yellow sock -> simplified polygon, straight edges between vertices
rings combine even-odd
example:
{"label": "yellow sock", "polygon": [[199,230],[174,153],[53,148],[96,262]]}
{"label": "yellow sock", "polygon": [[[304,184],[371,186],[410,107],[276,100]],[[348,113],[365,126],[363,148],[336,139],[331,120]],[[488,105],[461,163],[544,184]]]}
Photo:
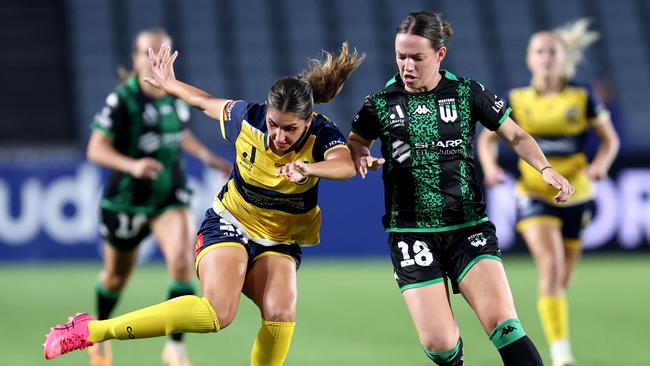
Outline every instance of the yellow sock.
{"label": "yellow sock", "polygon": [[99,342],[111,339],[135,339],[162,336],[174,333],[203,333],[219,331],[219,323],[215,312],[207,300],[193,295],[188,295],[175,298],[162,303],[138,310],[107,320],[89,322],[89,340],[93,342]]}
{"label": "yellow sock", "polygon": [[568,303],[565,295],[560,296],[543,296],[538,299],[538,309],[542,325],[549,345],[552,345],[557,342],[563,340],[567,340],[569,335],[568,312]]}
{"label": "yellow sock", "polygon": [[251,353],[251,366],[282,366],[289,350],[293,332],[295,326],[295,322],[273,322],[264,320],[261,328],[259,331]]}

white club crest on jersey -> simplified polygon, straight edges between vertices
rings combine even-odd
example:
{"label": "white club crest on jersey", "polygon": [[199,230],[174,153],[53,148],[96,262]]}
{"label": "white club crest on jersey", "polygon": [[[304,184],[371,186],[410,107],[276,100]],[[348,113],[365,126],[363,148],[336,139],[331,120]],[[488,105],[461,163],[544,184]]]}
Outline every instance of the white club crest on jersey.
{"label": "white club crest on jersey", "polygon": [[458,115],[457,114],[457,110],[456,103],[454,98],[450,98],[448,99],[440,100],[438,104],[439,104],[439,112],[441,120],[447,123],[451,123],[457,120]]}

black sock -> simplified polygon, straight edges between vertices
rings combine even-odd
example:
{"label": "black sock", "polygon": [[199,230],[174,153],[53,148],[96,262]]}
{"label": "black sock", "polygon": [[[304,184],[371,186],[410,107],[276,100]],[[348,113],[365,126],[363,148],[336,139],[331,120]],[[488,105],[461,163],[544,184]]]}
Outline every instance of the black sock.
{"label": "black sock", "polygon": [[500,354],[505,366],[542,366],[543,364],[540,356],[536,348],[530,339],[526,335],[516,341],[498,350]]}
{"label": "black sock", "polygon": [[426,355],[433,361],[438,365],[443,366],[462,366],[464,361],[463,350],[463,345],[462,338],[459,337],[459,341],[455,347],[447,351],[441,352],[431,352],[425,349],[424,350]]}
{"label": "black sock", "polygon": [[542,366],[543,364],[540,356],[536,348],[525,332],[518,319],[509,319],[499,324],[490,335],[490,339],[498,349],[505,366]]}
{"label": "black sock", "polygon": [[[195,292],[195,287],[193,282],[182,282],[172,281],[168,287],[168,299],[174,298],[187,295],[193,295]],[[183,333],[175,333],[170,335],[170,338],[175,341],[182,341]]]}
{"label": "black sock", "polygon": [[120,292],[112,292],[106,289],[99,278],[96,285],[96,304],[97,314],[98,320],[104,320],[109,318],[118,301],[120,296]]}

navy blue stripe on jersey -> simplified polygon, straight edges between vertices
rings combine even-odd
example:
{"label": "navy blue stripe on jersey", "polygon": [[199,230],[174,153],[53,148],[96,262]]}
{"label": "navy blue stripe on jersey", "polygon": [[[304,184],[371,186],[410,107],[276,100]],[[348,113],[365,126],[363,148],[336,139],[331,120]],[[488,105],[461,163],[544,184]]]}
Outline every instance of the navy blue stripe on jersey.
{"label": "navy blue stripe on jersey", "polygon": [[583,152],[586,141],[586,133],[581,133],[583,134],[572,136],[533,136],[544,153],[548,157],[556,157],[567,156]]}
{"label": "navy blue stripe on jersey", "polygon": [[[233,180],[235,187],[241,196],[249,203],[258,207],[268,209],[273,209],[294,214],[300,214],[308,212],[317,206],[318,190],[316,185],[302,194],[286,194],[252,185],[244,181],[240,174],[236,164],[233,171]],[[218,198],[223,198],[223,194],[227,191],[227,185],[225,185]]]}

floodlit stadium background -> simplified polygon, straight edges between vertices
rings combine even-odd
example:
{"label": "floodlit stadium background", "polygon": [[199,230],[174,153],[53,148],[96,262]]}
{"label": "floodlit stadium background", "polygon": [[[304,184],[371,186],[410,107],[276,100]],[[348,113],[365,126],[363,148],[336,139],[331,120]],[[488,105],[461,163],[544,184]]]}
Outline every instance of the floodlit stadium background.
{"label": "floodlit stadium background", "polygon": [[[0,35],[3,50],[0,59],[0,288],[1,348],[10,365],[28,365],[40,363],[40,338],[50,324],[77,310],[93,310],[92,287],[100,267],[97,208],[104,172],[84,159],[90,121],[116,83],[116,66],[130,66],[131,39],[142,28],[161,26],[170,33],[181,56],[176,64],[176,77],[221,97],[261,102],[274,79],[299,73],[322,50],[336,50],[344,40],[368,56],[334,101],[316,109],[332,118],[347,135],[351,120],[367,93],[379,89],[396,72],[393,47],[394,28],[409,11],[426,9],[442,11],[455,30],[443,68],[476,79],[501,96],[510,87],[524,85],[531,79],[523,61],[528,38],[536,30],[551,28],[580,17],[589,17],[602,37],[587,53],[586,62],[579,68],[577,79],[592,85],[610,109],[623,146],[608,180],[598,184],[597,215],[586,233],[587,258],[578,272],[572,292],[572,328],[577,356],[583,365],[650,365],[650,353],[643,350],[650,340],[647,311],[650,305],[650,255],[650,143],[650,22],[650,2],[643,0],[452,0],[438,1],[344,0],[213,0],[0,0]],[[305,251],[304,267],[300,271],[301,298],[297,334],[287,365],[427,364],[392,278],[385,236],[378,221],[383,211],[381,180],[375,173],[365,181],[321,182],[320,200],[323,211],[322,245]],[[514,201],[511,182],[488,193],[489,212],[497,226],[520,315],[545,358],[547,354],[535,312],[535,271],[513,229]],[[245,365],[259,318],[246,301],[235,325],[219,336],[190,336],[191,355],[197,364]],[[166,277],[155,242],[142,245],[141,260],[152,264],[136,271],[117,313],[162,300]],[[492,365],[499,359],[474,319],[458,298],[460,323],[470,364]],[[198,221],[224,180],[189,157],[186,161],[194,194],[192,207]],[[217,124],[195,111],[189,128],[217,153],[232,160],[231,147],[221,140]],[[116,349],[116,358],[139,364],[156,363],[161,341],[143,341],[141,345],[128,344]],[[84,364],[83,355],[50,364]],[[503,164],[514,168],[514,158],[503,150]]]}

